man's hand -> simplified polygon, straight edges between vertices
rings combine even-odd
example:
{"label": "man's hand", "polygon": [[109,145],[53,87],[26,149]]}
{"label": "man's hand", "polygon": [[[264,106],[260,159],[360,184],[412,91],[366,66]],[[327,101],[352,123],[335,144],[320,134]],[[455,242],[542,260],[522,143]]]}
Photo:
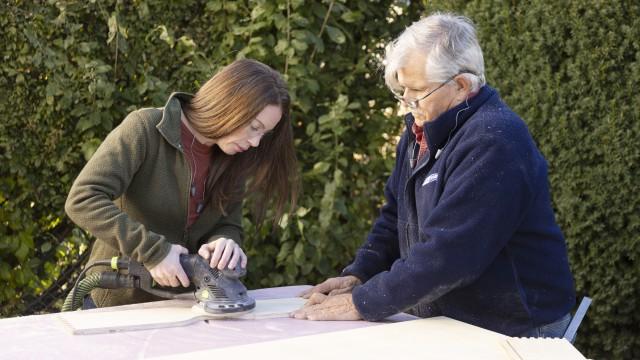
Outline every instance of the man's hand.
{"label": "man's hand", "polygon": [[180,254],[188,254],[188,250],[182,246],[174,244],[166,257],[162,261],[152,268],[148,270],[155,281],[162,286],[169,286],[176,287],[180,285],[188,287],[190,282],[180,263],[179,258]]}
{"label": "man's hand", "polygon": [[310,297],[308,302],[300,309],[292,313],[291,317],[298,319],[316,320],[358,320],[362,319],[355,307],[351,293],[328,296],[320,293],[313,293]]}
{"label": "man's hand", "polygon": [[242,268],[246,268],[247,262],[247,257],[241,248],[234,240],[226,238],[220,238],[212,242],[202,245],[198,251],[199,255],[208,260],[211,268],[217,268],[220,270],[224,269],[228,264],[228,269],[235,269],[239,262]]}
{"label": "man's hand", "polygon": [[322,294],[335,295],[347,293],[350,293],[354,286],[360,285],[361,281],[357,277],[349,275],[349,276],[338,277],[330,278],[319,284],[313,287],[302,292],[299,296],[308,300],[313,294],[318,293]]}

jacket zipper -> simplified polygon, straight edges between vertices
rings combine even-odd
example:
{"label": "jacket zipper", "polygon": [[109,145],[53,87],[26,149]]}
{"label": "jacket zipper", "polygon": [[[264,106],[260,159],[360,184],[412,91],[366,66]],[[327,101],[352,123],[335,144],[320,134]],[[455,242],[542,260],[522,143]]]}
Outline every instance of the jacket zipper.
{"label": "jacket zipper", "polygon": [[187,184],[186,201],[186,207],[185,226],[183,230],[183,240],[185,244],[188,239],[188,229],[189,217],[190,187],[193,181],[192,177],[193,175],[189,164],[184,153],[182,145],[178,143],[177,147],[180,152],[183,156],[186,165],[189,171],[189,180]]}

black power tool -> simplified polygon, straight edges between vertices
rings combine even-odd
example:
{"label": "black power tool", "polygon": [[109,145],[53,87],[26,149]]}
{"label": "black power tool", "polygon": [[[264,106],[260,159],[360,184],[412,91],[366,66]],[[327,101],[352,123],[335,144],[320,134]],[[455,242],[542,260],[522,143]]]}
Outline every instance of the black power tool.
{"label": "black power tool", "polygon": [[[220,315],[230,316],[237,315],[250,311],[255,307],[255,300],[248,296],[246,288],[239,279],[246,274],[246,270],[238,266],[233,270],[226,268],[222,270],[211,268],[206,260],[198,255],[184,255],[180,256],[180,262],[191,283],[190,287],[195,299],[205,312]],[[184,298],[183,293],[168,290],[173,288],[164,288],[156,287],[153,279],[147,269],[140,263],[130,259],[114,257],[110,260],[96,261],[86,267],[80,275],[74,287],[65,300],[62,311],[74,310],[81,306],[83,298],[94,288],[116,289],[125,288],[135,288],[166,299]],[[83,278],[84,273],[90,268],[98,265],[109,266],[114,270],[97,273],[93,273]]]}

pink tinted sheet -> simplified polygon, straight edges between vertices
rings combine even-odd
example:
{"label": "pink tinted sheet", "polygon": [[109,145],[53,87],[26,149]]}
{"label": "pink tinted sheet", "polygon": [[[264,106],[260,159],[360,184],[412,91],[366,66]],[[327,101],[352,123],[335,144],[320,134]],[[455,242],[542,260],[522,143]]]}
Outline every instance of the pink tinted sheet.
{"label": "pink tinted sheet", "polygon": [[[384,323],[411,320],[416,318],[406,314],[398,314],[382,322],[344,321],[317,322],[287,318],[256,320],[228,320],[202,321],[188,326],[150,330],[94,335],[71,335],[61,322],[56,318],[56,313],[4,319],[0,319],[0,359],[62,359],[77,358],[106,359],[138,359],[253,343],[378,325]],[[249,294],[256,299],[269,299],[294,297],[310,286],[290,286],[284,287],[250,290]],[[182,300],[170,300],[153,303],[130,305],[118,307],[124,309],[161,305]],[[104,311],[103,308],[90,311]]]}

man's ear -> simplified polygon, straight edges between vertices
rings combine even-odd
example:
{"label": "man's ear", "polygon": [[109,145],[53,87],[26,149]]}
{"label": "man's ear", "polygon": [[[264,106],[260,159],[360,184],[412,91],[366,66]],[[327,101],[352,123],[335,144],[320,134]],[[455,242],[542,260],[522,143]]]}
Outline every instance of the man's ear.
{"label": "man's ear", "polygon": [[472,83],[467,77],[461,74],[454,78],[454,80],[457,92],[456,99],[458,103],[466,100],[471,92],[472,88]]}

